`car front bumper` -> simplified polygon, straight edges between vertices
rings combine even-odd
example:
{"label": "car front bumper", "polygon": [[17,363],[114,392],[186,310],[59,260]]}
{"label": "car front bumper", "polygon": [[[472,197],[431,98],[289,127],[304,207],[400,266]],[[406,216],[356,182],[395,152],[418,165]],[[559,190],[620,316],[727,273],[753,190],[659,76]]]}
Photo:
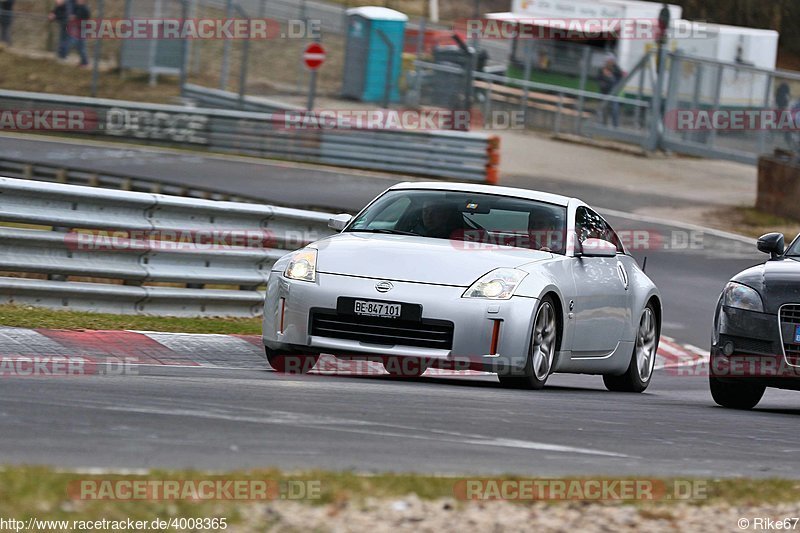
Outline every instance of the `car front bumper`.
{"label": "car front bumper", "polygon": [[[382,294],[375,289],[376,284],[383,280],[322,273],[318,273],[315,283],[286,279],[280,272],[272,271],[268,282],[263,321],[263,344],[272,351],[311,354],[325,353],[342,357],[383,359],[394,356],[424,358],[436,366],[458,363],[457,368],[478,368],[490,371],[501,371],[504,367],[521,368],[527,359],[533,319],[539,302],[536,298],[516,296],[504,301],[462,298],[465,287],[447,286],[394,281],[390,292]],[[350,297],[376,301],[396,302],[422,305],[422,319],[453,322],[452,346],[446,349],[428,347],[382,344],[311,334],[310,316],[313,311],[336,312],[339,297]],[[496,336],[495,353],[491,353],[492,339]]]}
{"label": "car front bumper", "polygon": [[768,386],[797,389],[800,367],[786,358],[780,334],[780,323],[777,315],[719,306],[715,323],[715,332],[711,348],[710,371],[711,376],[726,381],[732,381],[745,379],[758,381]]}

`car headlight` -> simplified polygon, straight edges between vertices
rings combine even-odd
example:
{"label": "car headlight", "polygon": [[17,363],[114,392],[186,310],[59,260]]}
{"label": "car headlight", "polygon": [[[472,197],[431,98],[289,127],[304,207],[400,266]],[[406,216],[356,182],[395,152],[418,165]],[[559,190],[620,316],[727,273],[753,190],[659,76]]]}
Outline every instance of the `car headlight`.
{"label": "car headlight", "polygon": [[730,282],[723,291],[723,295],[722,302],[724,306],[740,309],[760,312],[764,312],[763,302],[758,292],[750,287],[734,282]]}
{"label": "car headlight", "polygon": [[528,273],[521,270],[510,268],[499,268],[486,274],[473,283],[462,296],[464,298],[481,298],[499,300],[508,300],[513,296],[518,286]]}
{"label": "car headlight", "polygon": [[314,282],[316,278],[317,249],[311,248],[305,248],[294,253],[291,258],[284,272],[284,276],[290,279],[305,281]]}

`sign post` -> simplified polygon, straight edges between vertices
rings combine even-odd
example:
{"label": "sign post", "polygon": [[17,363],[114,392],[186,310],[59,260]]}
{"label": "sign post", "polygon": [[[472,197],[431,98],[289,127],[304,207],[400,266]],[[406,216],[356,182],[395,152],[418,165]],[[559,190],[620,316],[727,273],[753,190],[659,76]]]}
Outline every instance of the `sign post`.
{"label": "sign post", "polygon": [[305,50],[303,56],[305,67],[311,71],[307,105],[307,110],[312,111],[314,107],[314,103],[317,89],[317,78],[318,70],[322,65],[326,58],[326,54],[325,50],[321,44],[317,42],[313,42],[308,45]]}

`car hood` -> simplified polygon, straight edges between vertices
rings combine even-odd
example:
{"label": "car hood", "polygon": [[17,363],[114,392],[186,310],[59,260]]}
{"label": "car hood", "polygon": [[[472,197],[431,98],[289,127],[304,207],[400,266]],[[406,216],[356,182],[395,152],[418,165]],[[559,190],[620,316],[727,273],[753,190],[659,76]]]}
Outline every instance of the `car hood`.
{"label": "car hood", "polygon": [[342,233],[315,243],[318,249],[317,270],[321,273],[348,275],[394,281],[406,281],[468,287],[481,276],[497,267],[516,267],[553,258],[551,253],[508,247],[497,247],[477,250],[469,248],[470,243],[412,236],[359,233]]}
{"label": "car hood", "polygon": [[733,281],[740,282],[757,290],[761,294],[767,313],[777,313],[780,306],[786,303],[800,303],[800,261],[793,258],[770,261],[743,271],[733,278]]}

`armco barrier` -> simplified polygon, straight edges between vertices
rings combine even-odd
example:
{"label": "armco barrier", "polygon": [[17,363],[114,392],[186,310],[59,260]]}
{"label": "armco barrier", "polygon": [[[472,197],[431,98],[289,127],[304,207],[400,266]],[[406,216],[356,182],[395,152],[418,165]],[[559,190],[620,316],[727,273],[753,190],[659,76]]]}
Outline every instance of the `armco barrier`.
{"label": "armco barrier", "polygon": [[[332,233],[327,227],[328,214],[269,206],[197,199],[5,178],[0,178],[0,222],[33,225],[42,229],[0,227],[0,271],[14,274],[37,274],[41,279],[0,276],[0,301],[61,308],[130,314],[189,316],[258,316],[261,312],[264,286],[271,267],[277,259],[289,251]],[[103,241],[80,241],[81,237],[92,234],[81,230],[132,231],[158,236],[165,240],[133,239],[124,246],[92,246]],[[233,236],[224,247],[206,246],[211,232]],[[171,246],[178,241],[184,246]],[[177,236],[176,241],[164,237]]]}
{"label": "armco barrier", "polygon": [[264,113],[273,113],[285,111],[295,111],[302,110],[302,108],[282,103],[272,99],[249,96],[240,97],[237,93],[190,84],[185,84],[182,90],[182,96],[195,102],[199,107],[229,109],[234,109],[244,111]]}
{"label": "armco barrier", "polygon": [[235,153],[260,157],[459,180],[485,182],[492,166],[489,159],[490,145],[497,138],[481,133],[450,131],[429,131],[354,129],[289,129],[283,116],[261,113],[152,104],[126,101],[0,90],[0,110],[81,110],[86,119],[82,129],[71,131],[71,135],[82,135],[139,142],[153,145],[199,149],[222,153]]}
{"label": "armco barrier", "polygon": [[21,179],[115,189],[130,191],[146,192],[205,199],[255,203],[257,199],[244,197],[206,188],[198,188],[186,185],[180,185],[167,183],[161,180],[129,175],[125,173],[104,171],[52,164],[42,163],[24,159],[0,156],[0,176]]}

